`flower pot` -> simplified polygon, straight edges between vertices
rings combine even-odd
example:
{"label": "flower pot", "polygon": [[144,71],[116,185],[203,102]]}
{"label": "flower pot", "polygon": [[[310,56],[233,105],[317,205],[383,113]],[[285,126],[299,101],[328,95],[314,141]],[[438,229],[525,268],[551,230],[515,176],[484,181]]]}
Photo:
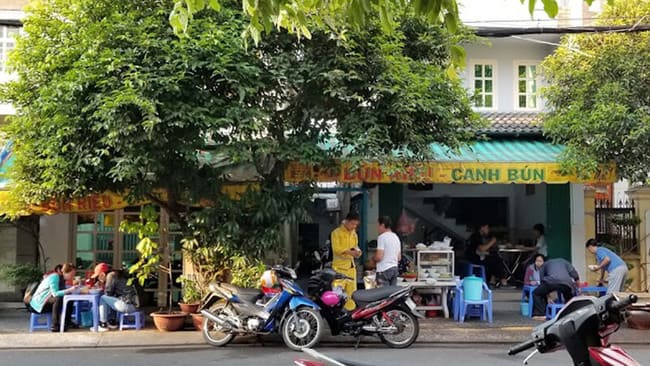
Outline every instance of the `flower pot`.
{"label": "flower pot", "polygon": [[200,305],[200,303],[195,303],[189,304],[183,303],[179,303],[179,304],[181,311],[190,314],[199,312],[198,311],[198,309]]}
{"label": "flower pot", "polygon": [[154,324],[158,330],[163,331],[175,331],[183,329],[187,313],[174,311],[170,313],[166,312],[156,312],[149,314],[153,319]]}
{"label": "flower pot", "polygon": [[201,331],[203,326],[203,315],[200,313],[191,313],[192,321],[193,325],[196,330]]}

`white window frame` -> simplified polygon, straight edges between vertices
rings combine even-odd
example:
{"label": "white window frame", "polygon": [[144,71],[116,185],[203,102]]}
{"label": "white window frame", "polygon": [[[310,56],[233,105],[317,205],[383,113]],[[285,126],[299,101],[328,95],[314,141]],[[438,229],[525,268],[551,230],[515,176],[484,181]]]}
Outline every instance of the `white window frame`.
{"label": "white window frame", "polygon": [[[540,88],[542,85],[542,79],[539,72],[540,60],[514,60],[513,65],[513,78],[514,86],[513,109],[517,111],[540,111],[542,108],[542,101],[540,93]],[[528,68],[531,66],[535,66],[536,70],[536,78],[535,76],[536,90],[534,93],[528,91],[528,78],[526,78],[527,84],[527,88],[526,93],[520,94],[519,89],[519,83],[520,79],[518,70],[520,66],[526,66],[526,73],[528,73]],[[535,94],[536,107],[519,107],[519,99],[520,95],[526,95],[528,105],[528,96]]]}
{"label": "white window frame", "polygon": [[[15,38],[8,36],[8,28],[18,28],[18,33],[21,33],[23,30],[22,26],[16,25],[17,26],[9,25],[0,25],[0,43],[1,53],[2,57],[0,57],[0,82],[6,82],[11,80],[15,78],[15,73],[10,73],[6,71],[8,56],[9,51],[14,48],[15,48],[16,42]],[[13,44],[12,48],[7,47],[9,43]]]}
{"label": "white window frame", "polygon": [[[491,91],[492,99],[492,107],[478,106],[474,105],[473,108],[478,111],[496,111],[498,108],[497,85],[497,64],[496,60],[490,59],[472,59],[469,64],[468,71],[469,89],[474,95],[475,91],[475,82],[478,78],[476,78],[474,70],[476,65],[481,65],[483,66],[488,65],[492,66],[492,93]],[[487,79],[485,77],[481,77],[480,79],[484,81]]]}

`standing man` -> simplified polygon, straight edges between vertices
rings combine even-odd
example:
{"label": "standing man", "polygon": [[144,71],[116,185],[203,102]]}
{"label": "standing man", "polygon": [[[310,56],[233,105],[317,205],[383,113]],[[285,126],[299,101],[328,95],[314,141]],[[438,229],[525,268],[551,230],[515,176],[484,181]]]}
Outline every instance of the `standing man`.
{"label": "standing man", "polygon": [[360,257],[362,253],[358,246],[358,239],[356,231],[360,221],[359,213],[349,212],[341,226],[334,230],[331,234],[333,260],[332,265],[333,270],[353,279],[351,280],[339,280],[335,281],[334,286],[341,286],[346,293],[348,297],[345,307],[348,310],[352,310],[357,306],[352,299],[352,295],[357,288],[355,259]]}
{"label": "standing man", "polygon": [[392,223],[390,217],[385,216],[378,218],[378,229],[379,235],[377,241],[377,250],[373,258],[376,263],[376,279],[378,287],[389,286],[394,286],[397,284],[398,268],[398,264],[401,259],[401,243],[399,238],[392,230]]}
{"label": "standing man", "polygon": [[576,283],[579,279],[579,275],[571,263],[562,258],[555,258],[549,260],[544,263],[539,271],[539,276],[542,283],[533,291],[534,303],[534,307],[533,316],[539,318],[545,318],[546,307],[548,302],[547,298],[550,293],[556,291],[563,296],[565,302],[570,300],[576,291]]}
{"label": "standing man", "polygon": [[595,272],[600,270],[601,272],[599,283],[603,283],[605,271],[609,273],[607,293],[619,292],[624,290],[625,283],[628,273],[628,269],[626,264],[620,257],[610,250],[606,248],[598,246],[596,240],[592,238],[586,242],[586,246],[587,250],[596,256],[598,264],[596,265],[589,265],[589,269]]}

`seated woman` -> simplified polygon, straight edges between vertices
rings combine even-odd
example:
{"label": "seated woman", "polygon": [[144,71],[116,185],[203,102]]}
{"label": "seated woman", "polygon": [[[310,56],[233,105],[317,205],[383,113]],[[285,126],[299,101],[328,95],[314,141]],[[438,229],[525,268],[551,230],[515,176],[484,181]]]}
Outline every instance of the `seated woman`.
{"label": "seated woman", "polygon": [[[33,295],[29,305],[31,311],[41,314],[44,313],[52,313],[52,326],[51,331],[55,332],[59,330],[60,326],[60,316],[63,303],[63,296],[75,292],[78,286],[75,286],[65,289],[63,285],[66,281],[71,281],[74,277],[76,273],[76,269],[73,265],[68,263],[63,265],[61,269],[61,274],[55,272],[50,274],[42,280]],[[77,326],[71,322],[72,306],[68,306],[64,319],[64,331],[68,328],[76,328]]]}
{"label": "seated woman", "polygon": [[130,313],[135,311],[139,306],[139,299],[135,287],[128,284],[128,279],[124,270],[117,269],[112,271],[106,276],[105,287],[105,294],[101,297],[99,306],[100,322],[99,331],[104,332],[109,330],[108,317],[110,310],[125,313]]}
{"label": "seated woman", "polygon": [[486,279],[490,284],[494,286],[496,280],[501,281],[496,284],[503,286],[507,285],[507,281],[503,276],[504,265],[500,256],[495,252],[497,240],[491,232],[488,224],[482,224],[477,227],[475,232],[470,236],[465,255],[467,260],[474,264],[486,266]]}
{"label": "seated woman", "polygon": [[544,255],[540,254],[536,254],[534,257],[534,262],[527,267],[524,278],[524,285],[537,286],[541,283],[540,275],[540,272],[539,272],[545,261]]}

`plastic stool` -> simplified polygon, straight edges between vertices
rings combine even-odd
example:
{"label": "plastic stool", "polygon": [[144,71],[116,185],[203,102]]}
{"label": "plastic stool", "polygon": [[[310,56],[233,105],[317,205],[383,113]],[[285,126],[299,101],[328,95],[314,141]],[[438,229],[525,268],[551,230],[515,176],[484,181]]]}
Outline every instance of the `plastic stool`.
{"label": "plastic stool", "polygon": [[90,311],[91,309],[90,303],[86,301],[74,301],[73,304],[73,311],[71,317],[77,324],[77,325],[81,326],[82,322],[81,313],[85,311]]}
{"label": "plastic stool", "polygon": [[[29,330],[30,334],[34,330],[43,329],[50,330],[52,326],[52,313],[41,313],[43,314],[35,313],[30,313],[30,319]],[[45,316],[45,323],[40,322]]]}
{"label": "plastic stool", "polygon": [[533,309],[533,293],[537,286],[529,285],[525,285],[522,290],[521,304],[522,303],[526,303],[527,301],[528,307],[528,317],[532,317]]}
{"label": "plastic stool", "polygon": [[475,271],[478,269],[482,278],[484,282],[487,282],[486,274],[486,270],[485,266],[481,265],[471,264],[473,263],[468,263],[466,270],[466,276],[468,276],[475,275]]}
{"label": "plastic stool", "polygon": [[554,303],[552,304],[547,304],[546,311],[546,319],[549,320],[555,317],[557,313],[565,304],[559,303]]}
{"label": "plastic stool", "polygon": [[[144,327],[144,314],[140,311],[136,311],[131,313],[119,313],[120,330],[127,329],[134,329],[138,330]],[[130,323],[128,318],[132,318],[134,320]],[[126,320],[125,322],[125,318],[127,318]]]}

